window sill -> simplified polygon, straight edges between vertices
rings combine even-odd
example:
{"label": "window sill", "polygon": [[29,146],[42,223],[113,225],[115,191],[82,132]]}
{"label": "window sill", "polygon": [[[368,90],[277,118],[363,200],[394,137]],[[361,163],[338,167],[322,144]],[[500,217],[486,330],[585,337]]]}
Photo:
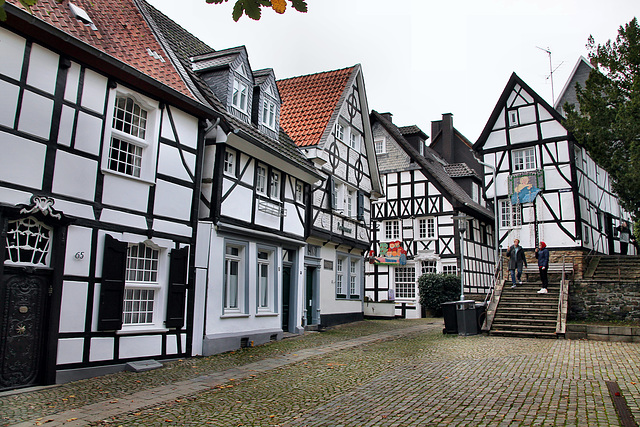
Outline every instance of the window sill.
{"label": "window sill", "polygon": [[279,316],[279,313],[269,312],[259,312],[255,314],[255,317],[275,317]]}
{"label": "window sill", "polygon": [[138,334],[145,333],[143,334],[154,333],[164,333],[169,331],[171,329],[160,327],[153,325],[148,326],[133,326],[131,327],[123,326],[123,329],[117,331],[117,335],[129,335]]}
{"label": "window sill", "polygon": [[246,318],[250,317],[250,315],[245,313],[228,313],[220,316],[220,318]]}
{"label": "window sill", "polygon": [[155,181],[151,179],[147,179],[140,177],[129,175],[108,169],[101,168],[104,175],[108,174],[115,177],[119,177],[119,178],[131,180],[142,183],[147,184],[151,186],[155,185]]}

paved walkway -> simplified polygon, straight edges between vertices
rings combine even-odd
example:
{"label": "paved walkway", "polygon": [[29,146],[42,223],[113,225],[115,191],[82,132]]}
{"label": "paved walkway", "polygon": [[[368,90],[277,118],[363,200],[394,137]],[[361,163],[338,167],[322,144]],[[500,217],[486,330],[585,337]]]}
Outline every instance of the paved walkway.
{"label": "paved walkway", "polygon": [[[275,426],[362,426],[475,425],[515,426],[544,425],[615,426],[622,425],[615,408],[616,402],[634,418],[640,421],[640,346],[636,344],[587,341],[522,339],[480,336],[464,337],[441,335],[442,320],[362,322],[331,331],[210,358],[184,360],[155,371],[137,374],[124,373],[58,386],[11,394],[0,394],[0,426],[158,425]],[[619,386],[619,396],[611,395],[608,387],[612,384]]]}

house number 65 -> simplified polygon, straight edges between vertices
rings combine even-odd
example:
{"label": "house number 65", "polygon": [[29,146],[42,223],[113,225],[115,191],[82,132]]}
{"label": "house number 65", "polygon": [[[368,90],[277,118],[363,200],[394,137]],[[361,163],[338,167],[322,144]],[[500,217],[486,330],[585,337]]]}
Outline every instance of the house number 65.
{"label": "house number 65", "polygon": [[75,258],[76,260],[80,260],[84,259],[85,254],[82,250],[82,252],[78,252],[75,254]]}

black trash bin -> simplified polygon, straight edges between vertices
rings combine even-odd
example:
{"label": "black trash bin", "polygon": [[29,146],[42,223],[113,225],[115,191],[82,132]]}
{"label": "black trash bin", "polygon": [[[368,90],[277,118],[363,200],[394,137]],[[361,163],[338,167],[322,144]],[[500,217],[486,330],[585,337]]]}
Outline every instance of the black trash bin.
{"label": "black trash bin", "polygon": [[456,302],[456,309],[458,329],[458,335],[468,336],[469,335],[475,335],[478,333],[476,313],[474,300],[462,300]]}
{"label": "black trash bin", "polygon": [[489,305],[485,302],[481,302],[483,303],[476,302],[475,307],[476,316],[477,322],[477,327],[478,333],[481,333],[483,324],[486,318],[486,313],[487,305]]}
{"label": "black trash bin", "polygon": [[457,318],[456,307],[456,301],[449,302],[441,303],[442,312],[443,312],[444,323],[443,334],[458,334]]}

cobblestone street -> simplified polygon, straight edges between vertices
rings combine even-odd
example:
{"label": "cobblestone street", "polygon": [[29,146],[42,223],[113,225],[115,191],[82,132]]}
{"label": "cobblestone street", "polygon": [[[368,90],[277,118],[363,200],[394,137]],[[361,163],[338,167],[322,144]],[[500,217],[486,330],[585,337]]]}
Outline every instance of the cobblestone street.
{"label": "cobblestone street", "polygon": [[640,420],[639,344],[587,341],[519,339],[482,336],[464,337],[442,335],[442,319],[367,321],[222,355],[172,362],[157,370],[143,373],[126,372],[57,386],[0,394],[1,426],[31,426],[38,425],[152,426],[163,425],[266,426],[372,426],[477,425],[510,426],[549,425],[612,426],[621,425],[606,381],[616,382],[634,418]]}

